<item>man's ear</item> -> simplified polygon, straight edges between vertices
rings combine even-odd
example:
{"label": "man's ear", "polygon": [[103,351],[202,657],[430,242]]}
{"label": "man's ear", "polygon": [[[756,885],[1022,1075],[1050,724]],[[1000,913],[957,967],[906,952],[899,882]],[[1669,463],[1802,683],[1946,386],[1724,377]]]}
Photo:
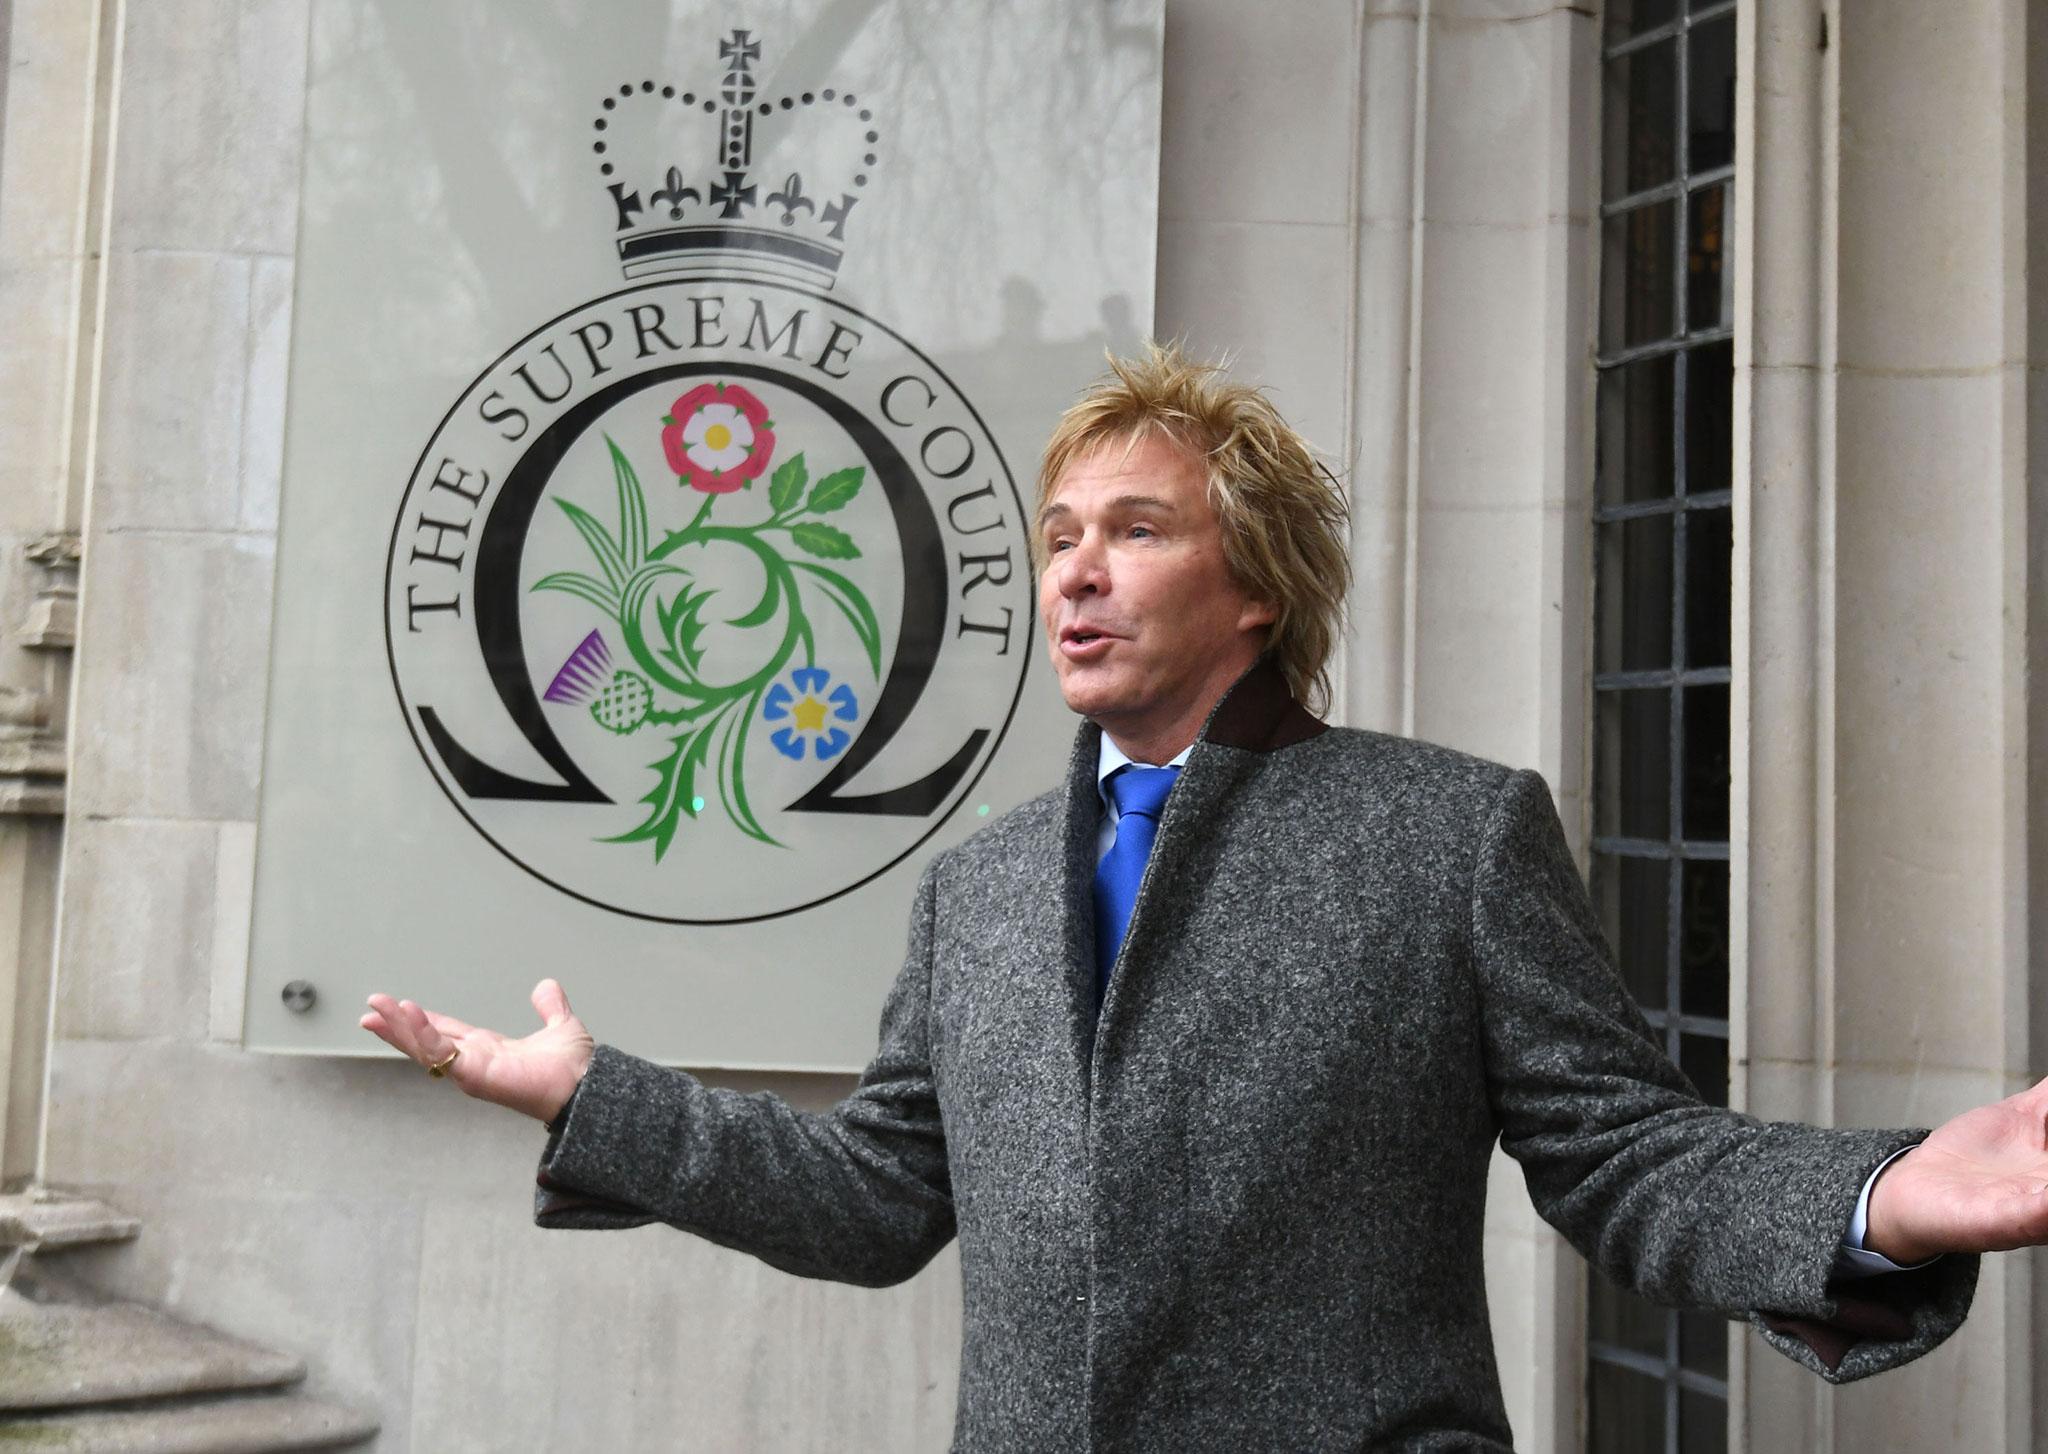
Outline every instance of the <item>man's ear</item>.
{"label": "man's ear", "polygon": [[1277,619],[1279,613],[1276,605],[1267,602],[1247,601],[1238,618],[1237,626],[1240,631],[1271,627]]}

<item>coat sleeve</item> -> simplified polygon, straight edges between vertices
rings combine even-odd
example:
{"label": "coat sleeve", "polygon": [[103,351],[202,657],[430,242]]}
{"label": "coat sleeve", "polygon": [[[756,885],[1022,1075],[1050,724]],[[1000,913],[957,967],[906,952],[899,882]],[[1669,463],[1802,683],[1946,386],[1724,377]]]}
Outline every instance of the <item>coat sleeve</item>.
{"label": "coat sleeve", "polygon": [[879,1048],[852,1093],[827,1113],[801,1112],[770,1093],[739,1094],[601,1045],[545,1146],[537,1177],[536,1220],[542,1227],[611,1229],[660,1221],[749,1254],[790,1273],[874,1286],[904,1281],[924,1266],[955,1234],[946,1149],[929,1054],[928,1014],[935,866],[931,866],[917,891],[905,964],[883,1008]]}
{"label": "coat sleeve", "polygon": [[1979,1266],[1976,1256],[1948,1256],[1923,1269],[1831,1286],[1830,1271],[1863,1183],[1887,1155],[1925,1135],[1917,1131],[1833,1130],[1760,1120],[1704,1103],[1664,1052],[1617,974],[1543,780],[1524,770],[1504,782],[1483,829],[1472,882],[1472,933],[1489,1091],[1504,1149],[1521,1164],[1535,1208],[1605,1275],[1659,1303],[1749,1316],[1773,1347],[1838,1383],[1908,1362],[1946,1339],[1968,1311]]}

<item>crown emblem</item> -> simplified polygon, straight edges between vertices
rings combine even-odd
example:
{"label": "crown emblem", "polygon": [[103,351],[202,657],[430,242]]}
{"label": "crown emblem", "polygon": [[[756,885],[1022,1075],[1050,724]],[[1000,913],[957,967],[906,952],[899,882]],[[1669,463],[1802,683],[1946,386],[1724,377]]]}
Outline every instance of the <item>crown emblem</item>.
{"label": "crown emblem", "polygon": [[749,30],[737,29],[718,43],[723,70],[715,89],[702,93],[651,80],[624,83],[604,97],[593,121],[593,151],[613,219],[620,267],[627,278],[662,272],[726,271],[796,279],[831,287],[841,262],[847,221],[877,162],[878,133],[872,112],[853,94],[826,89],[763,97],[754,71],[762,49]]}

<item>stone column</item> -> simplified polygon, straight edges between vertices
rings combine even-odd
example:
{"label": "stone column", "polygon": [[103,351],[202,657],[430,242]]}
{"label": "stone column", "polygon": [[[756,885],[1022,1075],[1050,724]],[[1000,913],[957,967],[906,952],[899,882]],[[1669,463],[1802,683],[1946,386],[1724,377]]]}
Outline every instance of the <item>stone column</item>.
{"label": "stone column", "polygon": [[[2029,37],[2026,0],[1962,0],[1934,9],[1896,0],[1841,6],[1789,0],[1744,8],[1739,298],[1737,520],[1737,749],[1734,859],[1737,1054],[1752,1112],[1850,1125],[1929,1124],[2027,1084],[2032,994],[2028,768],[2039,726],[2029,674],[2031,482],[2039,446],[2028,426],[2028,366],[2037,354],[2027,282],[2030,210],[2028,112],[2040,106],[2038,33]],[[2034,1447],[2032,1253],[1988,1258],[1970,1322],[1950,1344],[1905,1370],[1834,1394],[1785,1362],[1751,1347],[1736,1393],[1738,1429],[1752,1448],[2021,1450]]]}

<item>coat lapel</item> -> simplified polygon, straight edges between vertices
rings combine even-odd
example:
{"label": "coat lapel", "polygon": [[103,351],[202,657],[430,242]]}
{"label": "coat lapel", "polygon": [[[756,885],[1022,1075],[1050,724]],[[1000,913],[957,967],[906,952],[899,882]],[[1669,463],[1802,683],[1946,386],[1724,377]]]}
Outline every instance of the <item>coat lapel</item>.
{"label": "coat lapel", "polygon": [[1151,951],[1165,928],[1171,902],[1185,894],[1201,892],[1193,880],[1204,870],[1205,848],[1212,846],[1220,806],[1257,761],[1244,753],[1217,750],[1207,739],[1199,739],[1167,800],[1120,951],[1096,1025],[1097,1040],[1115,1040],[1119,1026],[1132,1015]]}
{"label": "coat lapel", "polygon": [[1118,1005],[1129,1005],[1151,944],[1160,936],[1169,900],[1193,887],[1189,880],[1203,869],[1202,848],[1210,842],[1222,803],[1256,768],[1264,754],[1308,740],[1328,729],[1291,696],[1283,673],[1270,658],[1260,658],[1211,710],[1178,783],[1168,798],[1115,971],[1099,1016],[1094,1005],[1095,959],[1093,896],[1101,802],[1096,780],[1101,731],[1087,722],[1077,735],[1067,786],[1063,877],[1066,968],[1075,1047],[1087,1086],[1091,1082],[1097,1038],[1119,1020]]}
{"label": "coat lapel", "polygon": [[1076,737],[1065,792],[1060,875],[1062,935],[1061,963],[1065,972],[1069,1041],[1081,1075],[1084,1104],[1096,1022],[1094,1001],[1095,945],[1093,886],[1101,805],[1096,779],[1101,731],[1091,722],[1084,721]]}

